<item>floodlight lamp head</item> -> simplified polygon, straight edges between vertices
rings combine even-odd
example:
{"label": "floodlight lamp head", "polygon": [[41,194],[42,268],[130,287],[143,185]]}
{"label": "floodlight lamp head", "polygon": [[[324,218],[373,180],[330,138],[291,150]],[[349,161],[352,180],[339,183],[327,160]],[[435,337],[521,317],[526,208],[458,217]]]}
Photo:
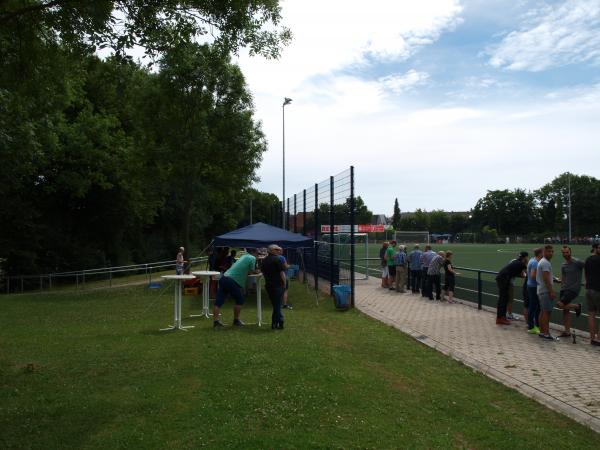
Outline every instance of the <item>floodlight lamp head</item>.
{"label": "floodlight lamp head", "polygon": [[291,104],[292,100],[291,98],[285,97],[284,100],[284,102],[282,106],[287,106],[285,105]]}

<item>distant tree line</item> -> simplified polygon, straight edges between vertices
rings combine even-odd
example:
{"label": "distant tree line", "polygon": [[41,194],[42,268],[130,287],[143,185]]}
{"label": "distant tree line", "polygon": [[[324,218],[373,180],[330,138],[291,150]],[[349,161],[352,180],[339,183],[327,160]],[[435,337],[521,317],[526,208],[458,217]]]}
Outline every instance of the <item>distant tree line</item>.
{"label": "distant tree line", "polygon": [[[277,27],[280,18],[278,2],[269,0],[230,4],[203,0],[152,2],[125,0],[84,2],[8,0],[0,3],[0,199],[0,260],[8,273],[35,273],[174,258],[176,248],[183,243],[191,253],[203,247],[214,235],[243,223],[249,216],[250,197],[253,201],[253,220],[268,220],[274,196],[249,189],[267,145],[260,124],[254,119],[252,98],[240,69],[231,62],[230,54],[242,46],[272,58],[278,55],[280,46],[289,40],[289,31]],[[141,45],[152,58],[146,66],[131,60],[125,52],[134,45]],[[102,61],[96,54],[97,49],[111,46],[116,55]],[[197,38],[212,31],[216,36],[213,44],[198,45]]]}
{"label": "distant tree line", "polygon": [[[494,240],[498,236],[543,236],[568,235],[569,186],[570,183],[571,216],[572,236],[577,237],[591,236],[600,233],[600,192],[600,180],[590,176],[564,173],[535,191],[527,191],[517,188],[513,190],[492,190],[479,200],[471,211],[460,213],[449,212],[441,210],[426,211],[418,208],[413,214],[401,216],[398,230],[426,230],[432,233],[449,233],[453,234],[469,232],[480,233],[483,240]],[[394,211],[399,206],[395,202]]]}

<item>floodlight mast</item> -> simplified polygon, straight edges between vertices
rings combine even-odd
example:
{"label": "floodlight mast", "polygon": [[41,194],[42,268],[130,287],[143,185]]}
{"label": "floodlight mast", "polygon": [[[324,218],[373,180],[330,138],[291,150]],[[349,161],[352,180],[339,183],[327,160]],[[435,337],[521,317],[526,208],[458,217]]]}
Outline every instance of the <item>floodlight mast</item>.
{"label": "floodlight mast", "polygon": [[282,106],[282,117],[283,121],[282,125],[283,151],[282,159],[283,171],[283,175],[282,179],[283,183],[282,204],[282,228],[287,229],[286,219],[285,202],[286,199],[285,194],[285,106],[291,104],[292,100],[291,98],[285,97]]}

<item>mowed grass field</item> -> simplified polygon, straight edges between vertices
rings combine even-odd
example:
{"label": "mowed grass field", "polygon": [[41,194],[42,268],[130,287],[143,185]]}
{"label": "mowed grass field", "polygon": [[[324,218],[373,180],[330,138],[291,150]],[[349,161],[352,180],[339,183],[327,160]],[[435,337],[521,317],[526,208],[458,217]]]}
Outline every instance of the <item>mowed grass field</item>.
{"label": "mowed grass field", "polygon": [[[81,292],[60,292],[0,296],[0,449],[242,448],[458,448],[481,449],[549,448],[598,449],[598,434],[396,331],[354,310],[342,313],[335,310],[329,297],[321,297],[318,306],[313,292],[292,281],[290,298],[295,310],[286,312],[286,330],[278,331],[256,325],[213,331],[211,320],[187,317],[190,312],[200,312],[200,297],[184,297],[184,324],[197,326],[188,332],[158,332],[172,320],[172,286],[166,285],[162,292],[137,286]],[[242,313],[243,320],[253,322],[256,311],[252,295]],[[231,323],[231,302],[224,307],[224,322]]]}

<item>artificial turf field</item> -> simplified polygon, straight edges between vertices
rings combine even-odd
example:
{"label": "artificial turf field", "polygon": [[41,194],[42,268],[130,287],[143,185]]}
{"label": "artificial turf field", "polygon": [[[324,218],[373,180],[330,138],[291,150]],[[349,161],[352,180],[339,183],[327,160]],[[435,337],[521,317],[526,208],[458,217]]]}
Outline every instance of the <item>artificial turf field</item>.
{"label": "artificial turf field", "polygon": [[[213,331],[210,319],[187,317],[190,312],[199,313],[201,297],[184,297],[184,324],[196,326],[188,332],[159,332],[172,318],[172,287],[166,284],[161,292],[143,286],[71,292],[56,292],[0,296],[0,449],[243,448],[371,448],[560,449],[598,449],[598,434],[391,328],[354,310],[338,313],[327,296],[317,304],[314,293],[298,282],[292,282],[290,296],[295,310],[286,312],[286,330],[280,331],[254,325]],[[241,316],[250,323],[255,315],[255,301],[250,295]],[[231,323],[231,301],[223,310],[225,323]]]}
{"label": "artificial turf field", "polygon": [[[534,248],[542,246],[542,244],[466,244],[432,244],[433,251],[450,250],[454,253],[453,260],[455,266],[493,271],[498,271],[511,260],[515,258],[521,250],[528,251],[532,257]],[[574,257],[584,260],[590,255],[591,246],[587,245],[571,245]],[[560,276],[560,266],[563,261],[561,250],[562,244],[554,245],[555,252],[552,262],[555,275]],[[357,264],[362,267],[362,271],[367,264],[364,259],[367,253],[363,245],[357,245],[356,252]],[[380,244],[369,244],[368,258],[378,258]],[[371,274],[378,272],[378,262],[374,260],[367,263]],[[408,251],[412,250],[413,245],[408,243]],[[462,276],[469,276],[469,272],[463,272]],[[422,250],[425,244],[420,244]],[[471,274],[476,278],[476,272]]]}

